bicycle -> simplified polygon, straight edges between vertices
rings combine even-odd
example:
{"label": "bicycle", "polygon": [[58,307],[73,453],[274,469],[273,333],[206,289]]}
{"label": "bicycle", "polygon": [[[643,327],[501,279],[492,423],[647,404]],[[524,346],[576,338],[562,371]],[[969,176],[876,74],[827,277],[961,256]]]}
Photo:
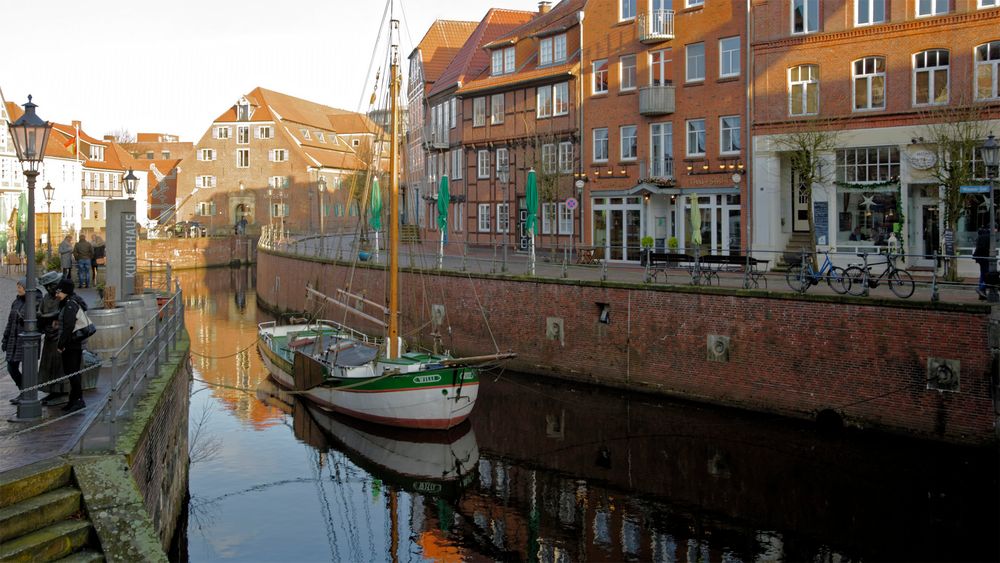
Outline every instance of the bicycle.
{"label": "bicycle", "polygon": [[849,292],[852,280],[846,274],[845,269],[834,265],[831,260],[828,251],[824,253],[825,259],[818,271],[813,268],[811,260],[807,260],[805,252],[803,253],[802,264],[790,268],[786,275],[786,280],[791,289],[800,293],[804,293],[811,286],[825,280],[829,287],[838,294],[845,294]]}
{"label": "bicycle", "polygon": [[[864,265],[851,265],[845,270],[852,284],[848,291],[853,295],[867,296],[870,289],[875,289],[884,278],[891,291],[897,296],[904,299],[914,295],[915,285],[911,274],[904,269],[897,268],[895,264],[896,256],[889,252],[886,256],[886,261],[873,264],[869,264],[867,260],[868,252],[863,252],[857,254],[864,259]],[[871,270],[872,266],[886,264],[886,269],[877,276],[873,277]],[[858,288],[852,291],[851,287]]]}

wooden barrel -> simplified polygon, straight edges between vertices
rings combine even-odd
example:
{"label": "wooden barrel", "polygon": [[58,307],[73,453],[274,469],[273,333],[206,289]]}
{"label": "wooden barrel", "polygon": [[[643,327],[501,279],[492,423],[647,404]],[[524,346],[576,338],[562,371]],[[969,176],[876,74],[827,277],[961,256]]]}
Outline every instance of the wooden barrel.
{"label": "wooden barrel", "polygon": [[[109,309],[89,309],[86,314],[97,329],[96,333],[87,340],[86,347],[101,357],[103,366],[110,366],[112,357],[122,346],[130,336],[130,327],[126,312],[122,306]],[[118,365],[124,365],[128,360],[127,354],[122,354],[118,360]]]}
{"label": "wooden barrel", "polygon": [[143,328],[147,320],[146,315],[145,303],[139,299],[125,299],[117,302],[117,305],[125,309],[130,329],[130,335],[133,341],[133,349],[136,354],[142,350],[148,340],[143,330]]}
{"label": "wooden barrel", "polygon": [[[159,309],[156,293],[147,292],[135,296],[135,298],[141,299],[144,303],[145,317],[147,321],[157,316]],[[152,339],[155,335],[156,327],[156,323],[150,323],[147,327],[147,332],[146,337],[147,341]]]}

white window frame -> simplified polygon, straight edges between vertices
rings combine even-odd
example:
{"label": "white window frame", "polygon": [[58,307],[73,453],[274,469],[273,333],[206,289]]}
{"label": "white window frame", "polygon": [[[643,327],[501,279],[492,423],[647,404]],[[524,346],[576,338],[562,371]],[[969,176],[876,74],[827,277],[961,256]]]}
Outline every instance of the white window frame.
{"label": "white window frame", "polygon": [[545,174],[554,174],[557,169],[557,145],[553,143],[546,143],[541,146],[541,154],[542,172]]}
{"label": "white window frame", "polygon": [[242,148],[236,150],[236,168],[249,168],[249,152],[250,152],[248,148]]}
{"label": "white window frame", "polygon": [[288,150],[281,148],[276,149],[270,149],[269,154],[269,161],[274,162],[284,162],[288,160]]}
{"label": "white window frame", "polygon": [[916,18],[931,17],[949,13],[951,0],[916,0],[914,4],[915,14]]}
{"label": "white window frame", "polygon": [[573,210],[569,208],[565,202],[560,202],[558,205],[558,220],[559,234],[564,235],[572,235],[574,232]]}
{"label": "white window frame", "polygon": [[[913,54],[912,59],[913,68],[911,86],[913,94],[912,102],[914,106],[924,106],[943,105],[947,104],[950,99],[950,51],[943,49],[929,49]],[[945,72],[945,99],[942,101],[934,101],[936,74],[942,68]],[[928,75],[928,98],[926,102],[918,102],[917,97],[918,92],[917,87],[918,75],[925,73]],[[947,54],[948,63],[943,65],[939,64],[935,64],[935,66],[925,66],[918,68],[918,60],[922,57],[925,61],[933,54],[939,60],[942,52]]]}
{"label": "white window frame", "polygon": [[638,0],[619,0],[618,21],[630,21],[635,19],[638,5]]}
{"label": "white window frame", "polygon": [[620,91],[634,91],[637,87],[637,58],[635,54],[626,54],[619,57],[619,85]]}
{"label": "white window frame", "polygon": [[229,139],[231,135],[231,128],[228,126],[217,126],[213,128],[213,138],[218,139]]}
{"label": "white window frame", "polygon": [[478,232],[491,232],[491,205],[488,203],[478,203],[477,220]]}
{"label": "white window frame", "polygon": [[[705,125],[706,123],[705,119],[694,119],[686,121],[686,156],[691,157],[702,157],[706,155],[707,148],[706,144],[707,138],[707,134]],[[702,146],[700,151],[692,151],[692,147],[697,148],[699,138],[701,141]]]}
{"label": "white window frame", "polygon": [[[861,27],[884,23],[887,21],[886,10],[886,0],[855,0],[855,6],[854,15],[855,19],[854,23],[856,27]],[[878,16],[878,8],[881,8],[881,17]]]}
{"label": "white window frame", "polygon": [[685,46],[685,82],[703,82],[706,77],[705,52],[705,42],[699,42],[690,44]]}
{"label": "white window frame", "polygon": [[738,77],[741,72],[741,48],[739,36],[736,36],[719,39],[719,77],[723,78]]}
{"label": "white window frame", "polygon": [[556,204],[551,202],[546,202],[541,204],[541,234],[545,235],[550,234],[556,234],[553,229],[553,227],[557,227],[556,218]]}
{"label": "white window frame", "polygon": [[688,8],[699,7],[704,5],[704,0],[686,0],[685,7]]}
{"label": "white window frame", "polygon": [[256,137],[260,139],[271,139],[273,136],[273,129],[269,124],[264,126],[258,126],[256,129]]}
{"label": "white window frame", "polygon": [[[974,60],[975,67],[974,92],[974,96],[976,100],[994,100],[1000,98],[1000,40],[977,45],[975,49]],[[989,95],[985,96],[980,96],[980,73],[988,70],[990,74],[991,82]],[[981,58],[980,53],[985,51],[985,58]]]}
{"label": "white window frame", "polygon": [[[607,94],[609,89],[608,72],[608,59],[599,59],[592,61],[592,94],[594,95]],[[598,89],[598,77],[603,76],[603,89]],[[603,70],[598,70],[598,65],[600,65],[603,64]]]}
{"label": "white window frame", "polygon": [[198,161],[216,161],[216,153],[215,149],[209,148],[203,148],[198,150]]}
{"label": "white window frame", "polygon": [[459,148],[451,150],[451,159],[452,179],[457,180],[463,180],[464,160],[464,153],[463,149]]}
{"label": "white window frame", "polygon": [[510,224],[509,203],[498,203],[496,206],[497,222],[496,220],[497,228],[497,233],[506,233],[510,232]]}
{"label": "white window frame", "polygon": [[539,66],[545,66],[553,64],[553,37],[546,37],[539,40]]}
{"label": "white window frame", "polygon": [[719,117],[720,139],[720,155],[732,155],[741,153],[741,118],[738,114],[737,115],[723,116]]}
{"label": "white window frame", "polygon": [[[802,35],[818,32],[821,25],[819,20],[820,16],[820,0],[792,0],[790,3],[790,26],[792,35]],[[797,5],[801,6],[803,15],[802,22],[802,29],[797,30],[795,14]],[[816,21],[811,21],[814,15]],[[810,27],[811,22],[815,27]]]}
{"label": "white window frame", "polygon": [[[851,62],[852,82],[852,110],[856,112],[884,110],[886,106],[886,85],[885,58],[880,56],[869,56]],[[874,84],[880,77],[882,85],[882,100],[881,105],[874,105]],[[864,82],[865,92],[865,105],[859,108],[857,95],[859,82]],[[862,65],[862,72],[858,73],[858,64]],[[881,70],[878,69],[879,61],[881,62]]]}
{"label": "white window frame", "polygon": [[486,149],[482,149],[477,152],[477,179],[490,179],[490,152]]}
{"label": "white window frame", "polygon": [[[652,86],[664,86],[671,82],[667,75],[667,63],[673,60],[667,57],[669,49],[656,49],[648,52],[649,72],[649,84]],[[655,76],[655,72],[658,68],[660,76],[658,80]],[[659,60],[654,60],[659,57]]]}
{"label": "white window frame", "polygon": [[569,82],[562,82],[552,86],[553,91],[552,94],[553,116],[567,115],[569,111]]}
{"label": "white window frame", "polygon": [[202,175],[197,177],[196,182],[196,187],[201,188],[212,188],[216,187],[216,177],[212,175]]}
{"label": "white window frame", "polygon": [[499,76],[504,74],[503,69],[503,49],[494,49],[491,53],[491,76]]}
{"label": "white window frame", "polygon": [[102,162],[104,161],[105,149],[104,145],[90,145],[90,159],[95,161]]}
{"label": "white window frame", "polygon": [[561,63],[566,61],[567,57],[567,37],[565,33],[564,34],[556,35],[553,39],[553,63]]}
{"label": "white window frame", "polygon": [[[625,125],[619,127],[620,139],[620,160],[625,161],[633,161],[637,160],[638,154],[638,127],[635,125]],[[630,146],[625,146],[628,142]]]}
{"label": "white window frame", "polygon": [[457,128],[457,98],[454,97],[449,100],[450,112],[450,128]]}
{"label": "white window frame", "polygon": [[236,138],[237,144],[242,145],[246,145],[250,143],[250,127],[247,125],[241,125],[236,127]]}
{"label": "white window frame", "polygon": [[978,0],[978,9],[986,9],[1000,7],[1000,0]]}
{"label": "white window frame", "polygon": [[573,170],[573,142],[565,141],[558,144],[558,169],[561,174],[570,174]]}
{"label": "white window frame", "polygon": [[[806,64],[788,68],[787,72],[788,80],[788,91],[789,95],[788,110],[790,116],[798,116],[815,115],[819,113],[820,103],[820,72],[819,65],[810,64]],[[815,111],[810,112],[808,107],[809,93],[813,87],[816,91],[816,106]],[[798,113],[793,112],[793,101],[796,97],[800,97],[802,111]],[[804,79],[802,77],[803,72],[808,72],[809,76]],[[793,79],[793,74],[798,74],[797,78]]]}
{"label": "white window frame", "polygon": [[319,131],[318,130],[315,134],[318,142],[321,143],[325,144],[326,142],[326,138],[324,133]]}
{"label": "white window frame", "polygon": [[[607,162],[609,158],[609,129],[605,127],[603,128],[594,128],[592,131],[592,162]],[[603,158],[599,157],[603,153]],[[603,135],[599,135],[600,131]]]}
{"label": "white window frame", "polygon": [[496,149],[496,176],[499,180],[501,171],[506,166],[509,175],[509,152],[507,147],[501,147]]}
{"label": "white window frame", "polygon": [[510,74],[516,71],[516,56],[515,47],[508,47],[503,50],[504,55],[504,74]]}
{"label": "white window frame", "polygon": [[275,189],[285,189],[289,186],[290,182],[290,178],[287,176],[270,176],[268,182],[269,187]]}
{"label": "white window frame", "polygon": [[310,131],[306,128],[300,128],[300,133],[303,139],[306,140],[311,140],[311,136]]}
{"label": "white window frame", "polygon": [[547,118],[552,116],[553,106],[553,98],[552,87],[548,85],[544,86],[539,86],[536,90],[536,118]]}
{"label": "white window frame", "polygon": [[490,123],[494,125],[497,124],[501,124],[504,122],[505,102],[505,94],[501,93],[497,94],[493,94],[490,98]]}
{"label": "white window frame", "polygon": [[478,127],[485,126],[487,113],[486,110],[486,97],[478,97],[473,99],[473,126]]}
{"label": "white window frame", "polygon": [[216,206],[214,201],[204,201],[202,202],[198,202],[197,207],[197,215],[201,217],[210,217],[216,215]]}

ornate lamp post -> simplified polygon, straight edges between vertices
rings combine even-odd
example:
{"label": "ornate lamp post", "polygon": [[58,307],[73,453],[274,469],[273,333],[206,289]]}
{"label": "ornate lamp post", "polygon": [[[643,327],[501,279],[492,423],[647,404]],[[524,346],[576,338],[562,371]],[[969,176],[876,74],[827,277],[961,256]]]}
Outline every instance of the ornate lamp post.
{"label": "ornate lamp post", "polygon": [[[996,211],[994,201],[994,183],[998,173],[998,166],[1000,166],[1000,145],[991,133],[980,150],[985,167],[990,187],[989,203],[990,219],[990,238],[988,271],[991,275],[990,280],[994,279],[997,270],[996,243]],[[996,302],[1000,299],[998,295],[996,285],[988,284],[987,298],[989,302]]]}
{"label": "ornate lamp post", "polygon": [[51,206],[54,196],[54,189],[48,181],[46,185],[43,189],[43,191],[47,206],[47,255],[50,259],[52,255],[51,248]]}
{"label": "ornate lamp post", "polygon": [[129,168],[127,175],[123,179],[124,189],[129,199],[133,199],[137,192],[138,186],[138,178],[134,174],[133,170]]}
{"label": "ornate lamp post", "polygon": [[18,159],[22,163],[23,172],[27,180],[27,221],[26,254],[27,261],[25,314],[24,353],[22,387],[29,390],[22,394],[15,418],[9,419],[13,422],[30,421],[41,417],[41,406],[37,396],[37,390],[32,389],[37,383],[40,335],[37,330],[35,244],[34,246],[35,219],[34,191],[39,165],[43,159],[52,125],[38,117],[35,112],[37,105],[33,104],[29,94],[27,103],[23,105],[25,112],[18,120],[8,126]]}
{"label": "ornate lamp post", "polygon": [[327,182],[324,176],[320,176],[318,180],[317,187],[320,199],[319,205],[320,227],[320,232],[321,236],[325,234],[324,225],[324,215],[325,211],[324,206],[324,194],[327,188]]}

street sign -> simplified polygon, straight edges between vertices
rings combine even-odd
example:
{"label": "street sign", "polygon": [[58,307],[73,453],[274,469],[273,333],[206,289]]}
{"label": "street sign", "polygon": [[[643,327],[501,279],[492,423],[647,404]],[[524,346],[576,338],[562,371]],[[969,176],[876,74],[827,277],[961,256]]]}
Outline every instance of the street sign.
{"label": "street sign", "polygon": [[960,193],[965,194],[988,193],[990,192],[990,186],[986,185],[961,185],[960,188]]}
{"label": "street sign", "polygon": [[566,200],[566,205],[567,209],[572,210],[570,211],[575,210],[578,205],[578,201],[574,198],[570,198]]}

